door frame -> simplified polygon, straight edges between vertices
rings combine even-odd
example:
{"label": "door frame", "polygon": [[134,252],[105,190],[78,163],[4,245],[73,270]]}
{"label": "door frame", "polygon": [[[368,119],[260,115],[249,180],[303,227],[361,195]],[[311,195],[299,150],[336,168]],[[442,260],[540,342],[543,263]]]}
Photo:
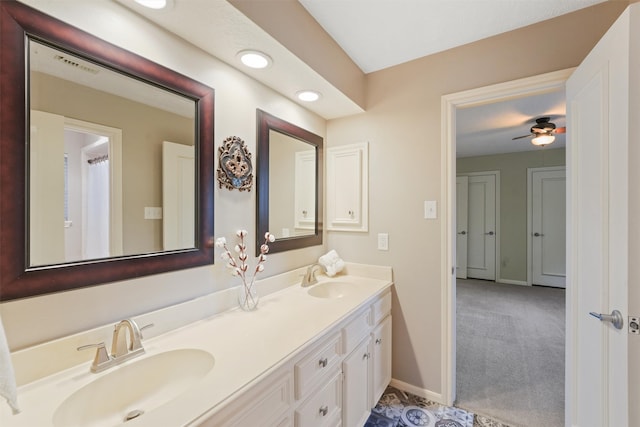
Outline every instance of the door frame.
{"label": "door frame", "polygon": [[500,226],[500,206],[501,201],[500,196],[501,178],[499,170],[487,170],[489,171],[469,172],[465,172],[458,174],[456,172],[456,178],[459,176],[465,176],[469,177],[476,176],[485,176],[490,175],[494,176],[495,182],[495,207],[494,205],[495,213],[495,224],[494,228],[495,236],[495,264],[494,268],[495,276],[494,282],[501,282],[501,272],[499,259],[501,259],[500,240],[501,233]]}
{"label": "door frame", "polygon": [[123,255],[123,190],[122,177],[123,173],[122,168],[122,131],[121,129],[76,119],[64,116],[64,128],[79,132],[103,135],[109,138],[109,148],[108,148],[110,180],[110,231],[109,235],[110,243],[110,252],[111,256],[116,256]]}
{"label": "door frame", "polygon": [[[527,286],[533,286],[533,243],[532,234],[533,230],[532,228],[533,206],[533,175],[535,172],[558,171],[565,171],[565,181],[566,179],[566,166],[557,166],[541,167],[527,168]],[[566,270],[566,259],[565,261],[565,272]],[[566,194],[565,196],[565,204],[566,202]],[[565,283],[565,289],[566,287],[566,281]]]}
{"label": "door frame", "polygon": [[[441,304],[444,320],[441,329],[441,380],[442,390],[441,395],[445,404],[452,405],[456,395],[456,321],[455,317],[456,293],[455,266],[455,243],[456,229],[455,212],[456,158],[456,109],[461,108],[468,108],[500,101],[565,90],[565,83],[575,68],[570,68],[549,73],[441,96],[441,163],[443,170],[441,184],[441,192],[443,199],[443,221],[441,221],[441,253],[441,275],[444,279],[441,286]],[[567,304],[571,303],[568,293]]]}

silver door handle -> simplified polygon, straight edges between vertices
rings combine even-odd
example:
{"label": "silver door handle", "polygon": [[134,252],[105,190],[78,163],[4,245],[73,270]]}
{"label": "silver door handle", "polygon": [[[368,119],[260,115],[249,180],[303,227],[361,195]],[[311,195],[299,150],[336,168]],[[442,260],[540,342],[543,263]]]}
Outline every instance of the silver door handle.
{"label": "silver door handle", "polygon": [[589,314],[603,322],[611,322],[616,329],[622,329],[623,325],[623,318],[619,310],[613,310],[611,314],[601,314],[594,312],[590,312]]}
{"label": "silver door handle", "polygon": [[462,235],[466,235],[467,234],[466,231],[463,230],[463,231],[456,233]]}
{"label": "silver door handle", "polygon": [[493,236],[494,234],[494,232],[492,231],[488,232],[484,234],[487,235]]}
{"label": "silver door handle", "polygon": [[545,235],[537,232],[536,232],[532,234],[534,235],[533,236],[537,237],[541,237]]}

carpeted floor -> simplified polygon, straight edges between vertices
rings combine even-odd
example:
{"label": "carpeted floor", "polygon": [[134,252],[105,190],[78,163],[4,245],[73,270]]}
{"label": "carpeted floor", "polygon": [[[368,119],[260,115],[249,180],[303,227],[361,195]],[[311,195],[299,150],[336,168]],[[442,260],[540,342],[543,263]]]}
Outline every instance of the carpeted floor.
{"label": "carpeted floor", "polygon": [[540,427],[564,426],[564,393],[565,289],[511,285],[475,280],[459,280],[457,282],[457,395],[456,406],[515,426]]}
{"label": "carpeted floor", "polygon": [[389,386],[373,410],[364,427],[486,427],[510,427],[485,417],[476,415],[471,412],[453,407],[447,407]]}

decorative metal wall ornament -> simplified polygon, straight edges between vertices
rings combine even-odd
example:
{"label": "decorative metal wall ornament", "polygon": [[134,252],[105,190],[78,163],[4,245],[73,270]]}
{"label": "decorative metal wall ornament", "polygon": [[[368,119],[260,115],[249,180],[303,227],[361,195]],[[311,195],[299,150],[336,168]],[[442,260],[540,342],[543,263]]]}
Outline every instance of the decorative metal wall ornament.
{"label": "decorative metal wall ornament", "polygon": [[244,142],[241,138],[234,136],[230,136],[224,140],[222,146],[218,148],[219,156],[219,163],[217,173],[217,178],[220,188],[224,186],[230,190],[237,189],[240,191],[251,191],[253,180],[253,168],[251,159],[252,155],[248,150]]}

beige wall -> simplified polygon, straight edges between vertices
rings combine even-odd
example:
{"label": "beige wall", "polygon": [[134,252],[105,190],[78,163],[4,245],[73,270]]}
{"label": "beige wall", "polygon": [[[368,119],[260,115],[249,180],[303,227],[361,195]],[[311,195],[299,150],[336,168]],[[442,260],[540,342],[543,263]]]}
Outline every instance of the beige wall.
{"label": "beige wall", "polygon": [[[443,277],[441,273],[441,220],[448,213],[443,211],[441,155],[441,97],[447,94],[577,66],[626,6],[620,2],[609,2],[584,10],[374,73],[367,75],[367,112],[359,115],[330,121],[327,130],[327,142],[330,147],[365,140],[369,141],[370,187],[369,233],[363,234],[328,232],[327,244],[343,257],[351,261],[384,264],[393,266],[395,286],[393,306],[393,377],[439,396],[443,389],[441,329],[444,321],[441,309]],[[438,200],[438,220],[423,220],[423,200]],[[389,251],[376,251],[376,234],[383,232],[389,233]],[[546,55],[536,55],[536,49],[543,45]]]}
{"label": "beige wall", "polygon": [[532,168],[565,165],[565,149],[546,149],[517,153],[461,158],[457,159],[457,174],[462,175],[473,172],[500,171],[500,247],[501,251],[500,268],[500,276],[497,281],[527,282],[527,272],[527,168]]}
{"label": "beige wall", "polygon": [[[250,152],[256,154],[256,109],[258,108],[324,137],[326,128],[325,120],[182,40],[156,27],[149,22],[114,2],[74,1],[73,8],[66,2],[53,2],[46,0],[25,0],[24,2],[110,42],[199,81],[215,89],[214,153],[226,137],[237,136],[245,141]],[[0,311],[10,348],[14,350],[69,334],[106,324],[237,285],[216,254],[216,264],[71,291],[1,303]],[[215,191],[215,237],[223,236],[233,241],[236,229],[245,228],[254,234],[255,214],[255,191],[243,192],[221,189],[212,181]],[[269,256],[263,278],[312,263],[325,252],[323,245]],[[252,236],[249,240],[249,254],[255,253]],[[145,161],[146,154],[137,160]]]}

